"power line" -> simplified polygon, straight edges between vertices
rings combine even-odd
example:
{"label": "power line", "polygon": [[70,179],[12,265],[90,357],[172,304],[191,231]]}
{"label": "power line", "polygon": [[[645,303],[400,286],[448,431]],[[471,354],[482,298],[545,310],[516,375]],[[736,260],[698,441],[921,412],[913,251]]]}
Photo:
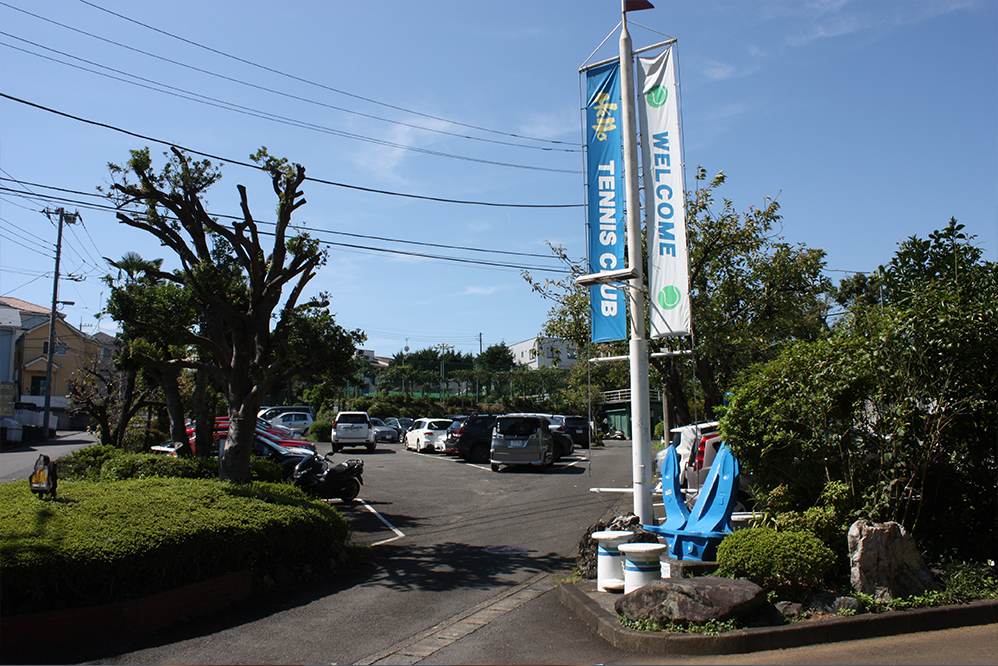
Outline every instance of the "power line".
{"label": "power line", "polygon": [[[292,229],[301,231],[322,233],[387,242],[419,246],[493,254],[529,257],[544,259],[556,259],[549,254],[530,253],[471,247],[400,239],[324,229],[315,226],[310,227],[303,225],[291,225]],[[11,180],[25,186],[39,187],[72,194],[103,199],[102,195],[34,183],[27,183],[11,178],[4,178],[0,177],[0,181]],[[44,201],[56,201],[93,207],[98,210],[118,211],[118,209],[109,205],[88,204],[64,198],[43,198]],[[213,217],[237,220],[243,220],[239,216],[216,213],[208,213]],[[0,187],[0,191],[5,191],[17,194],[22,194],[9,188]],[[259,224],[276,224],[271,222],[258,221]]]}
{"label": "power line", "polygon": [[[320,244],[344,249],[350,251],[364,251],[372,253],[380,253],[450,262],[469,265],[524,271],[524,270],[562,274],[567,273],[564,269],[513,263],[498,262],[416,252],[335,242],[321,239],[316,239]],[[52,201],[77,205],[86,208],[115,212],[120,210],[111,206],[102,206],[63,198],[53,197]],[[507,253],[504,251],[495,251],[478,248],[455,248],[451,246],[437,246],[480,252]],[[321,230],[297,225],[291,228],[299,230],[325,232]],[[14,190],[0,186],[0,191],[6,191],[16,195],[24,195]],[[214,217],[222,217],[234,219],[241,219],[234,216],[224,215],[214,215]],[[394,240],[390,242],[420,244],[410,241]],[[261,231],[261,235],[274,235],[273,233]],[[257,222],[266,225],[277,225],[270,222]],[[555,258],[544,255],[537,255],[546,258]],[[524,253],[508,253],[511,254],[526,254]]]}
{"label": "power line", "polygon": [[520,139],[560,145],[575,145],[555,140],[545,139],[490,129],[447,119],[389,104],[337,89],[244,59],[184,38],[99,6],[85,0],[80,0],[84,4],[122,19],[166,36],[250,66],[332,92],[384,107],[429,119],[488,133],[506,136]]}
{"label": "power line", "polygon": [[[417,153],[496,166],[577,175],[580,171],[509,163],[465,156],[406,145],[344,131],[243,106],[158,82],[65,53],[0,31],[0,34],[67,57],[138,80],[133,81],[115,76],[39,54],[2,42],[0,45],[60,64],[135,86],[213,107],[294,127]],[[137,81],[142,81],[153,85],[145,85]],[[152,86],[160,86],[163,90]]]}
{"label": "power line", "polygon": [[[226,158],[185,147],[179,144],[147,136],[108,124],[83,118],[0,92],[0,97],[34,108],[80,122],[114,131],[143,140],[177,148],[188,153],[261,171],[267,171],[263,167],[238,160]],[[521,204],[462,200],[403,193],[359,186],[306,176],[307,181],[358,191],[413,199],[457,204],[493,207],[534,209],[550,209],[581,208],[584,204]]]}
{"label": "power line", "polygon": [[[514,147],[553,152],[580,153],[581,149],[573,147],[569,148],[557,148],[529,145],[479,137],[397,121],[333,105],[259,85],[175,60],[133,47],[33,13],[10,5],[1,1],[0,4],[16,10],[38,19],[78,33],[86,36],[160,61],[276,95],[353,115],[413,129],[464,139]],[[542,139],[533,139],[510,134],[510,136],[527,140],[541,141],[558,145],[569,145],[564,142]],[[8,34],[7,36],[71,57],[75,57]],[[451,121],[443,121],[452,124],[458,124]],[[96,63],[91,64],[104,67]]]}

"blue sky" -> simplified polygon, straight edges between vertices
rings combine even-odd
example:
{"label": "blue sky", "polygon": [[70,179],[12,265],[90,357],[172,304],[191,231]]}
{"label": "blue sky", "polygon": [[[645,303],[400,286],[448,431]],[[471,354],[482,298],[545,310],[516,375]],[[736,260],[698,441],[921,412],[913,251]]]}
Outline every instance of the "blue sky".
{"label": "blue sky", "polygon": [[[228,161],[243,161],[260,146],[305,166],[310,177],[370,189],[463,201],[576,207],[533,208],[442,203],[308,182],[297,220],[330,245],[328,263],[310,285],[311,292],[329,291],[339,324],[368,332],[367,348],[381,355],[444,344],[476,354],[481,344],[516,343],[538,334],[549,308],[509,264],[532,266],[536,277],[556,276],[545,241],[563,245],[578,259],[585,251],[578,69],[608,35],[594,61],[617,54],[618,0],[409,2],[232,1],[0,0],[0,92],[34,104],[224,158],[223,179],[209,192],[208,210],[223,215],[239,214],[237,184],[247,186],[256,218],[267,220],[275,201],[266,176]],[[830,277],[837,280],[851,271],[871,271],[891,258],[900,240],[928,234],[956,216],[992,261],[998,249],[998,3],[987,1],[735,2],[652,0],[657,8],[629,15],[635,48],[678,38],[688,188],[696,165],[729,176],[719,194],[741,211],[778,196],[787,241],[825,249]],[[61,273],[84,279],[60,281],[60,298],[71,323],[113,332],[113,322],[94,319],[106,295],[104,257],[117,258],[129,250],[176,265],[152,237],[122,225],[89,194],[109,180],[106,163],[127,161],[129,150],[149,145],[158,158],[165,146],[3,99],[0,109],[0,294],[49,305],[56,229],[40,210],[62,205],[84,217],[66,233]],[[161,92],[168,85],[179,95],[211,97],[213,106]],[[45,59],[70,62],[113,78]],[[281,124],[260,114],[289,118]]]}

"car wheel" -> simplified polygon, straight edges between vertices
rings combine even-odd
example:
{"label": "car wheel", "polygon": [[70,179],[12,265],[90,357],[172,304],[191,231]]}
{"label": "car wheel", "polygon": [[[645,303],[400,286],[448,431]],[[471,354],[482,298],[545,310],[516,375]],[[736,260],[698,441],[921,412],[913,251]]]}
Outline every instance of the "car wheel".
{"label": "car wheel", "polygon": [[338,453],[342,450],[342,446],[334,444],[331,449],[333,453]]}
{"label": "car wheel", "polygon": [[356,479],[350,479],[339,496],[345,503],[356,499],[360,491],[360,482]]}
{"label": "car wheel", "polygon": [[367,448],[368,453],[373,453],[376,449],[376,443],[369,443],[366,448]]}
{"label": "car wheel", "polygon": [[499,472],[500,470],[500,465],[498,464],[493,463],[492,465],[491,463],[491,470],[494,472]]}
{"label": "car wheel", "polygon": [[475,445],[470,452],[471,461],[475,463],[485,463],[489,461],[490,457],[490,448],[483,443]]}

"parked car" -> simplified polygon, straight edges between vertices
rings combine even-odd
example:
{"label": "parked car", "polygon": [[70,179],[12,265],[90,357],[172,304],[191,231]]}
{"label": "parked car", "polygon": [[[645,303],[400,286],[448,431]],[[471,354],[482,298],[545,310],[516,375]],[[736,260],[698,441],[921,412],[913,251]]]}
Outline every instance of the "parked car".
{"label": "parked car", "polygon": [[375,441],[379,443],[395,443],[399,442],[399,434],[397,429],[388,425],[380,419],[372,417],[371,421],[374,427],[375,433]]}
{"label": "parked car", "polygon": [[373,452],[376,448],[376,443],[374,426],[368,412],[339,412],[336,416],[331,430],[332,438],[332,452],[336,453],[346,446],[365,446],[369,452]]}
{"label": "parked car", "polygon": [[568,432],[565,426],[555,421],[556,417],[550,414],[538,413],[525,413],[521,414],[511,414],[518,416],[535,416],[544,420],[547,424],[554,440],[554,462],[559,462],[562,458],[572,454],[574,450],[575,445],[574,441]]}
{"label": "parked car", "polygon": [[493,434],[490,453],[491,470],[495,472],[500,471],[501,465],[532,465],[544,472],[554,461],[555,443],[547,420],[537,415],[506,415],[497,417]]}
{"label": "parked car", "polygon": [[[691,505],[695,500],[706,479],[715,458],[723,442],[718,431],[718,422],[712,421],[675,428],[670,431],[672,444],[676,447],[680,462],[680,485],[685,495],[686,502]],[[755,500],[750,490],[752,475],[749,470],[742,468],[739,475],[739,488],[736,511],[750,510],[755,504]],[[661,459],[664,455],[664,450],[658,453],[656,464],[656,473],[660,470]]]}
{"label": "parked car", "polygon": [[399,443],[403,443],[406,432],[412,427],[414,420],[407,417],[392,417],[386,420],[386,424],[391,427],[393,427],[399,432],[398,441]]}
{"label": "parked car", "polygon": [[464,420],[461,425],[454,433],[454,446],[459,456],[467,462],[480,463],[489,463],[492,434],[497,416],[493,414],[475,414]]}
{"label": "parked car", "polygon": [[[274,429],[267,422],[263,422],[258,419],[255,430],[255,436],[287,448],[300,448],[315,452],[315,445],[310,442],[299,439],[293,439]],[[216,454],[219,440],[227,438],[229,423],[228,417],[216,417],[213,432],[213,450]],[[186,430],[190,452],[196,456],[196,440],[194,427],[190,427]]]}
{"label": "parked car", "polygon": [[270,421],[277,416],[286,412],[306,412],[314,421],[315,415],[311,407],[304,405],[297,405],[293,406],[271,406],[261,407],[258,413],[258,417],[268,421]]}
{"label": "parked car", "polygon": [[445,418],[423,418],[415,421],[412,427],[405,435],[405,449],[414,449],[418,452],[429,451],[444,451],[446,444],[445,440],[448,428],[452,422]]}
{"label": "parked car", "polygon": [[445,452],[449,454],[456,455],[458,454],[456,446],[456,433],[463,423],[468,417],[463,415],[457,416],[448,416],[444,418],[451,419],[451,423],[448,428],[445,440]]}
{"label": "parked car", "polygon": [[[310,449],[299,446],[287,446],[262,435],[259,429],[254,436],[252,454],[272,460],[281,466],[283,478],[287,481],[291,479],[297,464],[315,453],[314,448]],[[166,445],[150,447],[152,452],[175,457],[185,457],[193,452],[193,444],[177,447],[177,441]],[[218,448],[216,447],[210,452],[211,456],[218,456]],[[224,438],[224,432],[221,437],[216,437],[216,442]]]}
{"label": "parked car", "polygon": [[309,427],[315,421],[309,412],[297,411],[292,412],[285,412],[276,416],[269,421],[273,425],[280,426],[288,429],[298,435],[304,436],[307,432]]}
{"label": "parked car", "polygon": [[562,426],[572,439],[577,447],[582,448],[589,448],[591,439],[589,421],[585,418],[581,416],[575,416],[553,415],[555,422]]}

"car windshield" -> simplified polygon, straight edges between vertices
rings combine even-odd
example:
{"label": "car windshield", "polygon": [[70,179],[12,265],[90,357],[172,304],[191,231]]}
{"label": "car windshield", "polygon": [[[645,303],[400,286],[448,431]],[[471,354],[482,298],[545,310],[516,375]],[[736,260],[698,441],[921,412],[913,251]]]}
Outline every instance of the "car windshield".
{"label": "car windshield", "polygon": [[426,428],[432,430],[447,430],[451,423],[451,421],[447,420],[432,420],[427,423]]}
{"label": "car windshield", "polygon": [[357,424],[365,424],[369,421],[366,415],[357,413],[353,415],[349,413],[345,414],[341,414],[337,416],[336,421],[340,423]]}
{"label": "car windshield", "polygon": [[381,420],[377,418],[372,418],[371,420],[372,424],[376,425],[377,426],[386,427],[384,422]]}
{"label": "car windshield", "polygon": [[539,425],[539,420],[533,416],[529,418],[520,418],[498,419],[496,425],[496,430],[499,434],[520,437],[528,437],[534,433]]}
{"label": "car windshield", "polygon": [[581,426],[583,427],[587,425],[586,419],[582,417],[574,417],[570,416],[564,418],[564,424],[572,426]]}

